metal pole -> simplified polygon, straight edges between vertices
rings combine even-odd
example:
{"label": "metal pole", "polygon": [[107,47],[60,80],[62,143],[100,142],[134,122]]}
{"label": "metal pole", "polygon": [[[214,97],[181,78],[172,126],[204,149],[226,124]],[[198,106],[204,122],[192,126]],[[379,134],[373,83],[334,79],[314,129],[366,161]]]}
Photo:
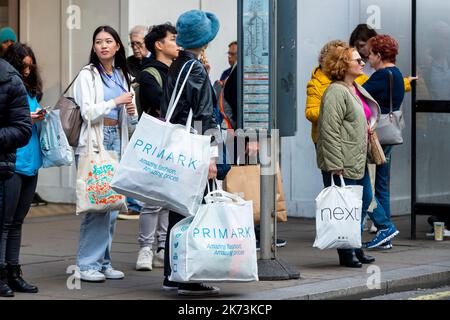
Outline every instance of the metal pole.
{"label": "metal pole", "polygon": [[260,179],[261,183],[260,196],[261,203],[260,210],[260,258],[263,260],[269,260],[273,258],[271,250],[272,243],[271,216],[274,209],[274,176],[266,173],[272,164],[272,153],[268,158],[264,156],[274,152],[270,149],[271,143],[271,137],[266,137],[268,138],[260,141],[261,154],[264,155],[261,160],[261,175]]}
{"label": "metal pole", "polygon": [[[414,240],[416,239],[416,195],[417,190],[416,186],[417,174],[416,154],[417,150],[416,118],[416,93],[415,82],[412,85],[411,105],[412,103],[411,110],[412,110],[411,115],[412,118],[411,123],[411,239]],[[416,76],[416,40],[417,6],[417,0],[412,0],[412,74]]]}

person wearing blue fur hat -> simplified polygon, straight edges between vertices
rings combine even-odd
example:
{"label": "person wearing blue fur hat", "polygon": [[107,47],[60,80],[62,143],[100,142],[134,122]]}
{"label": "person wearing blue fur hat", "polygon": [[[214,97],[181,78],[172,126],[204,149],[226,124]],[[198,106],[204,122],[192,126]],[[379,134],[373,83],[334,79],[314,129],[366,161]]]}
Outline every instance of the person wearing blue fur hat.
{"label": "person wearing blue fur hat", "polygon": [[[217,125],[213,115],[214,110],[217,100],[205,66],[199,60],[202,52],[216,36],[219,30],[219,21],[214,14],[198,10],[191,10],[181,15],[178,19],[176,27],[178,33],[176,41],[179,46],[183,48],[179,53],[178,57],[172,64],[168,72],[167,79],[164,84],[163,95],[161,101],[161,113],[164,118],[167,113],[169,104],[178,78],[179,80],[178,91],[186,78],[186,84],[173,114],[170,119],[170,123],[186,125],[191,108],[193,113],[193,122],[202,122],[202,133],[216,129]],[[211,287],[201,283],[179,283],[168,280],[171,274],[170,261],[170,248],[169,241],[166,241],[165,246],[163,290],[177,290],[179,295],[194,296],[214,295],[219,293],[219,288]],[[211,159],[208,177],[210,184],[217,174],[218,146],[212,142],[211,153]],[[170,240],[171,228],[185,217],[175,211],[170,211],[167,236]],[[192,67],[190,75],[187,71]]]}
{"label": "person wearing blue fur hat", "polygon": [[8,27],[3,27],[5,28],[0,29],[0,56],[2,56],[8,47],[13,44],[17,42],[17,37],[15,33],[12,28]]}

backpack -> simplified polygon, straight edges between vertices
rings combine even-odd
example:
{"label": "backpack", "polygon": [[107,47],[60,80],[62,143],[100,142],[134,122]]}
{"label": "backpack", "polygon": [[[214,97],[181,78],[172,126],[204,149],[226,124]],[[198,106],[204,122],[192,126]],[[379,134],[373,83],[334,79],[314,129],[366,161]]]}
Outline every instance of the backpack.
{"label": "backpack", "polygon": [[[145,69],[140,72],[146,72],[153,76],[157,82],[160,87],[163,88],[163,81],[161,76],[158,70],[154,67],[149,67]],[[144,111],[141,106],[140,103],[140,87],[139,85],[134,88],[135,92],[136,99],[138,112],[139,117],[139,119]]]}

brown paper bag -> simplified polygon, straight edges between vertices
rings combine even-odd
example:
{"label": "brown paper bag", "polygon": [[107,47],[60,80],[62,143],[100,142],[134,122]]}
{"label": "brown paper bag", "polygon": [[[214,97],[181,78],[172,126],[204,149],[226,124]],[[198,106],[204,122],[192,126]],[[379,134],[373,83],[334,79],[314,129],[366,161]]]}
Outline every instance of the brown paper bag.
{"label": "brown paper bag", "polygon": [[[248,165],[246,166],[233,166],[229,173],[228,173],[223,185],[223,189],[228,192],[239,195],[247,201],[252,200],[253,202],[254,223],[260,223],[260,165]],[[277,222],[286,222],[287,218],[286,205],[282,186],[281,173],[280,169],[278,168],[276,177],[277,181],[276,207],[277,213]]]}

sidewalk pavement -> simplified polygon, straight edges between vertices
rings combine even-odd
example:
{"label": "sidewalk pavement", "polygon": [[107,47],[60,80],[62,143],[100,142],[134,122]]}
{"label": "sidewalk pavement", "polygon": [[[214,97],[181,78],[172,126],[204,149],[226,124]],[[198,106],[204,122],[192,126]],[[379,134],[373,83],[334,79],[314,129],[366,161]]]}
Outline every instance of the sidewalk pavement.
{"label": "sidewalk pavement", "polygon": [[[212,299],[250,300],[307,299],[359,299],[419,288],[433,287],[450,284],[450,237],[442,242],[436,242],[433,238],[424,236],[429,230],[425,216],[418,216],[417,241],[410,240],[410,216],[394,217],[394,222],[400,230],[400,235],[394,239],[394,249],[387,251],[365,250],[377,259],[374,265],[365,265],[360,269],[352,269],[339,266],[336,250],[321,251],[312,247],[315,235],[315,221],[310,219],[290,218],[287,223],[278,225],[278,237],[287,240],[287,246],[278,250],[279,257],[300,271],[301,278],[297,280],[244,283],[229,283],[217,284],[221,289],[221,295]],[[39,287],[40,292],[35,295],[17,293],[14,299],[59,300],[180,300],[176,293],[164,292],[161,288],[163,276],[163,269],[154,269],[150,272],[139,272],[134,270],[138,252],[137,236],[138,232],[138,221],[118,221],[112,251],[113,266],[125,272],[126,276],[124,280],[109,280],[103,283],[91,283],[81,282],[81,289],[69,290],[66,283],[72,283],[66,271],[69,266],[74,265],[81,217],[72,215],[28,218],[24,224],[21,257],[25,279]],[[367,284],[373,284],[378,275],[375,271],[380,270],[381,281],[379,289],[370,289]],[[365,240],[370,240],[373,235],[367,234]]]}

